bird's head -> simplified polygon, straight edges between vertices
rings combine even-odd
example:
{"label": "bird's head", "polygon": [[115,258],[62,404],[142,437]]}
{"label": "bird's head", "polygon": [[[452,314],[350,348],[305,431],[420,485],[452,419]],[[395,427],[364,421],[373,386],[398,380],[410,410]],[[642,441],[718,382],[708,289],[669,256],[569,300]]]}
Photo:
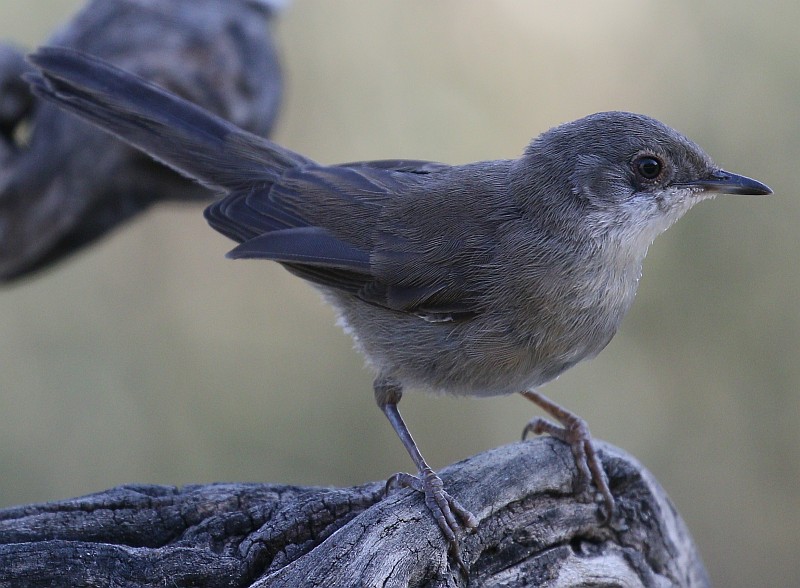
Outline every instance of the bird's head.
{"label": "bird's head", "polygon": [[[721,193],[761,195],[771,194],[771,189],[758,181],[722,170],[699,146],[665,124],[646,116],[623,112],[602,112],[556,127],[542,134],[532,142],[519,162],[518,169],[529,171],[528,182],[546,189],[536,191],[565,216],[579,222],[583,230],[597,238],[613,236],[642,244],[645,250],[649,243],[699,201]],[[531,190],[522,190],[530,196]]]}

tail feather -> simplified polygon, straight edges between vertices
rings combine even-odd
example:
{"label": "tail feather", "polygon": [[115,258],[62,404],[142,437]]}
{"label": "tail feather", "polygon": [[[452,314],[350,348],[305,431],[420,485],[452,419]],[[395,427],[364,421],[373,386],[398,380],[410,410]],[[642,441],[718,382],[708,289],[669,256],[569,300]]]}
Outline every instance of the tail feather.
{"label": "tail feather", "polygon": [[287,168],[314,163],[308,159],[268,140],[249,133],[213,114],[141,78],[81,52],[63,48],[42,48],[28,58],[40,71],[26,75],[35,95],[48,100],[111,133],[180,173],[211,188],[227,192],[257,182],[271,183]]}

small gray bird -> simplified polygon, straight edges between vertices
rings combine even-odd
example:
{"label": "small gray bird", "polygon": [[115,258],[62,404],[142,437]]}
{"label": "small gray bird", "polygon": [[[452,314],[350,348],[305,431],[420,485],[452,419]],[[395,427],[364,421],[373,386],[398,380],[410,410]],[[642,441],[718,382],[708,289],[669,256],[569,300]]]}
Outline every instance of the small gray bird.
{"label": "small gray bird", "polygon": [[[0,282],[9,283],[43,270],[99,239],[156,203],[166,200],[210,202],[210,193],[103,132],[30,95],[28,86],[19,78],[25,58],[10,46],[0,46]],[[281,70],[271,30],[276,0],[92,0],[50,38],[49,44],[77,49],[100,57],[154,81],[254,133],[267,136],[276,118],[281,94]],[[30,129],[29,138],[24,138],[18,129]]]}
{"label": "small gray bird", "polygon": [[374,396],[412,458],[418,474],[398,474],[390,481],[419,490],[449,543],[456,561],[464,569],[457,542],[458,531],[476,526],[476,518],[445,491],[441,480],[424,460],[396,408],[406,387],[420,387],[451,394],[484,396],[521,393],[547,411],[559,424],[535,418],[525,431],[549,432],[571,444],[578,468],[580,489],[586,489],[591,479],[605,498],[605,516],[611,516],[614,501],[584,421],[533,390],[583,359],[593,357],[607,345],[633,300],[645,255],[652,240],[698,202],[720,193],[764,195],[772,192],[765,184],[721,170],[698,146],[664,124],[645,116],[622,112],[599,113],[552,129],[533,140],[520,158],[453,166],[421,161],[376,161],[327,166],[246,132],[138,78],[95,59],[70,51],[44,48],[29,58],[41,73],[30,77],[35,93],[96,124],[225,197],[205,210],[210,226],[240,243],[228,256],[274,260],[320,289],[375,371]]}

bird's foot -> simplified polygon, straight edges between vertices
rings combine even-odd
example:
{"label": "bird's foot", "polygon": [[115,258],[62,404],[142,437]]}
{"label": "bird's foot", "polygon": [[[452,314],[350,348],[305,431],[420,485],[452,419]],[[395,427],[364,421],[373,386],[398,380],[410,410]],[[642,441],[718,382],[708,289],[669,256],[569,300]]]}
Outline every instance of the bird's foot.
{"label": "bird's foot", "polygon": [[472,531],[478,527],[478,520],[472,513],[461,505],[458,501],[445,491],[441,478],[432,469],[426,468],[417,476],[406,473],[398,473],[389,478],[386,485],[387,494],[391,489],[398,487],[408,487],[424,494],[425,503],[438,525],[448,544],[451,554],[466,578],[468,570],[461,556],[457,534],[463,530]]}
{"label": "bird's foot", "polygon": [[561,424],[556,424],[543,418],[537,417],[528,422],[523,431],[522,438],[525,439],[529,433],[538,434],[547,434],[567,444],[571,449],[578,472],[575,491],[580,494],[591,497],[590,483],[593,482],[603,498],[605,507],[603,515],[605,523],[611,522],[615,501],[609,487],[606,475],[598,456],[586,421],[577,415],[567,410],[538,393],[524,391],[523,395],[554,417]]}

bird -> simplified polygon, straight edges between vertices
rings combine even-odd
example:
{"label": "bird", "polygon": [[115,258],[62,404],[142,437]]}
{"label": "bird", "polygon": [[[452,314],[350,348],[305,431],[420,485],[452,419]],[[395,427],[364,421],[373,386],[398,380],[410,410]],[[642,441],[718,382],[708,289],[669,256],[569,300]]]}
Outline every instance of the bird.
{"label": "bird", "polygon": [[418,472],[395,474],[386,487],[408,487],[420,491],[458,566],[466,572],[458,537],[479,525],[476,517],[445,489],[442,480],[426,462],[397,408],[405,389],[420,388],[457,396],[494,396],[521,393],[556,421],[533,418],[524,432],[548,433],[570,444],[577,468],[577,491],[587,493],[593,483],[602,498],[602,516],[611,518],[615,503],[586,422],[540,393],[537,389],[583,359],[594,357],[608,344],[633,301],[647,251],[652,241],[697,203],[721,193],[767,195],[772,189],[759,181],[723,170],[696,144],[667,125],[645,115],[618,111],[602,112],[556,126],[534,138],[518,158],[454,165],[418,160],[382,160],[326,165],[245,131],[141,79],[90,56],[58,48],[42,48],[28,58],[39,72],[27,77],[35,94],[97,125],[218,194],[219,199],[204,210],[211,227],[239,244],[227,254],[234,259],[270,259],[320,289],[374,372],[374,397],[413,461]]}
{"label": "bird", "polygon": [[[54,266],[135,218],[156,203],[166,201],[209,203],[212,194],[103,132],[68,115],[48,102],[36,100],[19,78],[24,65],[24,54],[8,44],[0,47],[0,284],[17,284]],[[278,50],[272,32],[278,0],[91,0],[51,37],[48,44],[86,51],[146,77],[254,133],[266,136],[272,131],[277,118],[282,92],[282,72]]]}

